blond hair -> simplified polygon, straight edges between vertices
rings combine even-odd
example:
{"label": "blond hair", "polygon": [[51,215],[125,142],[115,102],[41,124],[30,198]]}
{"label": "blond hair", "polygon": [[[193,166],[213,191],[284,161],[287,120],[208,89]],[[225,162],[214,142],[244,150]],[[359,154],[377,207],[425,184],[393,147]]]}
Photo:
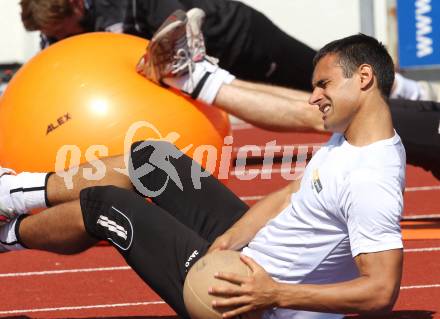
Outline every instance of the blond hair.
{"label": "blond hair", "polygon": [[73,14],[73,8],[69,0],[21,0],[20,4],[22,9],[21,16],[23,24],[26,30],[31,31],[46,29],[56,25],[66,18]]}

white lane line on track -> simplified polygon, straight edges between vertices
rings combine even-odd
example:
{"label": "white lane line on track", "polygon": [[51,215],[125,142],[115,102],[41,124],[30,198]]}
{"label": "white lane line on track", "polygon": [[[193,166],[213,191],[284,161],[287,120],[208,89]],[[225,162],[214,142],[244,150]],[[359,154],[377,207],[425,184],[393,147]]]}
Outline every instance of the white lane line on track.
{"label": "white lane line on track", "polygon": [[291,144],[269,145],[245,145],[238,147],[233,147],[233,151],[235,152],[242,151],[242,152],[247,151],[251,151],[256,148],[255,147],[263,151],[267,152],[271,151],[272,152],[280,152],[286,148],[286,147],[298,149],[299,147],[304,148],[316,147],[320,147],[325,144],[323,143],[303,143],[299,144]]}
{"label": "white lane line on track", "polygon": [[293,173],[301,174],[303,173],[305,168],[303,166],[301,167],[290,167],[278,169],[279,168],[273,169],[258,169],[254,168],[244,169],[235,169],[231,170],[230,175],[233,176],[243,176],[248,174],[252,174],[256,176],[261,175],[265,175],[275,173],[273,174],[285,173],[289,174],[289,175]]}
{"label": "white lane line on track", "polygon": [[261,195],[257,195],[255,196],[243,196],[239,198],[243,201],[257,201],[261,199],[266,196]]}
{"label": "white lane line on track", "polygon": [[440,185],[435,185],[437,186],[432,186],[414,187],[409,187],[405,188],[405,191],[408,192],[424,191],[439,190],[440,190]]}
{"label": "white lane line on track", "polygon": [[414,289],[418,289],[435,288],[440,288],[440,284],[433,284],[431,285],[419,285],[407,286],[403,286],[400,288],[401,290]]}
{"label": "white lane line on track", "polygon": [[433,252],[440,251],[440,247],[431,247],[429,248],[420,248],[404,249],[405,254],[406,253],[421,252]]}
{"label": "white lane line on track", "polygon": [[[92,272],[115,271],[122,271],[131,270],[131,267],[127,266],[121,266],[117,267],[111,267],[89,268],[77,269],[55,270],[44,271],[32,272],[28,272],[6,273],[0,274],[0,278],[21,277],[33,276],[54,275],[73,273],[85,273]],[[405,253],[426,252],[433,252],[440,251],[440,247],[426,247],[424,248],[403,249]]]}
{"label": "white lane line on track", "polygon": [[48,275],[64,274],[71,273],[80,273],[95,272],[112,271],[116,271],[127,270],[132,269],[128,266],[121,266],[119,267],[110,267],[90,268],[76,269],[58,270],[46,271],[32,272],[28,272],[8,273],[0,274],[0,278],[15,277],[35,276]]}
{"label": "white lane line on track", "polygon": [[[426,214],[420,215],[412,213],[409,214],[404,216],[405,221],[415,221],[427,219],[427,220],[432,219],[440,219],[440,214]],[[245,202],[253,202],[258,201],[265,197],[264,195],[256,195],[254,196],[244,196],[240,197],[241,200]]]}
{"label": "white lane line on track", "polygon": [[[111,304],[97,305],[77,306],[55,307],[50,308],[24,309],[10,310],[0,311],[0,315],[9,315],[25,313],[47,312],[68,311],[82,310],[93,309],[114,308],[127,307],[148,306],[155,305],[162,305],[166,303],[163,301],[148,301],[146,302],[139,302],[127,303]],[[400,290],[421,289],[440,288],[440,284],[433,284],[429,285],[420,285],[404,286],[400,287]]]}
{"label": "white lane line on track", "polygon": [[14,310],[0,311],[0,315],[15,314],[24,313],[47,312],[79,310],[107,308],[127,307],[144,306],[163,304],[166,302],[162,301],[150,301],[148,302],[122,303],[116,304],[95,305],[81,306],[77,306],[61,307],[32,309]]}
{"label": "white lane line on track", "polygon": [[232,132],[233,131],[240,130],[251,129],[256,128],[250,124],[244,123],[238,123],[236,124],[231,125]]}
{"label": "white lane line on track", "polygon": [[429,220],[430,219],[440,219],[440,214],[418,214],[414,215],[410,215],[406,216],[403,217],[407,220],[411,220],[416,221],[425,219]]}
{"label": "white lane line on track", "polygon": [[[407,192],[414,192],[423,191],[436,190],[440,190],[440,186],[426,186],[424,187],[409,187],[404,190]],[[262,199],[266,195],[257,195],[251,196],[253,195],[249,196],[241,196],[240,199],[244,201],[250,201]],[[273,169],[272,171],[268,170],[260,170],[248,169],[250,170],[246,173],[249,173],[249,171],[253,173],[258,171],[260,173],[262,172],[266,174],[271,173],[279,173],[282,171],[279,169]],[[424,215],[420,215],[416,218],[436,218],[440,217],[440,214],[428,214]],[[240,176],[245,174],[246,172],[244,171],[240,171],[236,172],[232,171],[230,175]],[[281,172],[286,173],[291,171],[286,169]],[[305,169],[300,167],[299,171],[303,171]]]}

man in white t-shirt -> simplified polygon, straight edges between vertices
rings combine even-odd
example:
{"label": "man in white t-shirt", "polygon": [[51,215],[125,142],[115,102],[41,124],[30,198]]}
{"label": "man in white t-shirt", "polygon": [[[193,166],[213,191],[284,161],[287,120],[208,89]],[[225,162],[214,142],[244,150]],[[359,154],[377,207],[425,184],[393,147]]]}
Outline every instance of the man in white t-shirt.
{"label": "man in white t-shirt", "polygon": [[[297,311],[304,310],[340,313],[373,311],[391,309],[399,290],[402,262],[402,241],[399,223],[403,207],[403,194],[405,178],[405,152],[400,139],[393,129],[389,111],[385,98],[389,94],[393,77],[393,64],[384,47],[375,39],[362,35],[355,35],[329,44],[319,51],[315,61],[313,84],[314,89],[309,103],[319,106],[325,128],[335,133],[327,144],[317,152],[308,165],[299,186],[294,183],[273,196],[279,196],[278,201],[290,196],[293,187],[300,189],[291,195],[290,203],[275,218],[271,219],[281,206],[275,205],[276,197],[263,200],[213,244],[210,250],[221,248],[236,249],[246,245],[242,252],[254,260],[243,259],[258,273],[251,280],[224,274],[218,277],[240,283],[243,288],[228,292],[213,288],[212,293],[232,295],[229,301],[217,301],[217,306],[233,306],[235,310],[228,312],[227,318],[248,310],[276,306],[276,310],[266,312],[267,316],[277,318],[334,318],[328,314]],[[196,68],[211,68],[208,61],[203,61]],[[171,78],[163,82],[173,85],[178,82]],[[267,280],[266,271],[278,284]]]}
{"label": "man in white t-shirt", "polygon": [[[303,178],[268,196],[250,209],[212,176],[202,179],[201,188],[196,190],[192,184],[191,173],[195,163],[184,155],[168,160],[177,169],[184,190],[170,182],[164,191],[149,202],[134,192],[130,180],[110,168],[122,167],[123,159],[119,157],[103,160],[108,169],[105,178],[98,182],[74,177],[72,190],[67,189],[59,175],[23,173],[15,176],[6,173],[1,178],[0,211],[11,218],[18,213],[19,217],[0,227],[1,248],[11,250],[26,247],[64,253],[78,252],[103,239],[112,243],[143,280],[183,317],[188,316],[183,303],[182,289],[187,271],[201,255],[219,249],[243,250],[243,260],[252,270],[252,276],[244,277],[233,274],[219,273],[219,278],[241,284],[235,289],[226,291],[218,287],[211,287],[210,294],[231,295],[225,300],[215,300],[214,307],[232,307],[223,316],[233,317],[251,310],[264,310],[263,318],[341,318],[341,313],[389,311],[398,296],[402,269],[402,242],[399,224],[403,203],[405,152],[400,140],[393,128],[385,97],[389,95],[394,77],[393,64],[386,50],[377,40],[363,34],[331,42],[317,53],[312,84],[315,88],[309,102],[319,108],[325,128],[334,133],[329,142],[317,152],[305,170]],[[145,174],[139,174],[156,148],[168,147],[161,142],[135,143],[132,149],[129,169],[131,177],[150,190],[159,189],[167,178],[166,172],[156,169]],[[195,73],[181,74],[177,80],[159,72],[162,81],[180,88],[190,81],[200,90],[218,98],[220,88],[204,87],[213,85],[225,75],[211,65],[209,60],[185,61]],[[30,207],[53,206],[39,214],[31,216],[24,214]],[[185,22],[166,29],[171,33],[185,26]],[[208,69],[211,74],[196,77]],[[95,163],[85,165],[94,168]]]}

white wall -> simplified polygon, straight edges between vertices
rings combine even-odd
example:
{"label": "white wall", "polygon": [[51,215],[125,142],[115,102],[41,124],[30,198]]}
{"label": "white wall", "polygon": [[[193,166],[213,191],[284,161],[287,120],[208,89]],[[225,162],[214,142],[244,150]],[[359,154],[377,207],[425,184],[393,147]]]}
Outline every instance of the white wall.
{"label": "white wall", "polygon": [[[359,1],[371,1],[369,0],[242,0],[247,4],[266,14],[270,18],[280,27],[287,32],[310,46],[317,49],[329,41],[341,37],[360,31],[360,20]],[[19,0],[0,0],[0,39],[2,43],[0,53],[0,63],[21,62],[27,61],[32,55],[38,52],[39,40],[37,33],[25,32],[20,19],[20,13]]]}
{"label": "white wall", "polygon": [[275,22],[278,26],[291,35],[307,44],[313,48],[318,49],[328,42],[335,39],[356,33],[360,31],[359,1],[370,1],[368,0],[243,0],[241,1],[255,8],[264,13]]}
{"label": "white wall", "polygon": [[[389,35],[386,4],[395,0],[241,0],[245,3],[264,13],[280,27],[288,33],[314,48],[318,49],[326,43],[331,40],[361,31],[366,32],[365,25],[361,25],[364,19],[370,20],[369,14],[364,9],[374,3],[374,35],[387,45]],[[39,38],[37,32],[25,32],[20,19],[20,11],[19,0],[0,0],[0,63],[24,62],[39,51]]]}
{"label": "white wall", "polygon": [[[325,43],[335,39],[359,32],[363,32],[375,36],[385,44],[394,58],[396,57],[396,45],[397,37],[395,29],[395,21],[391,7],[395,4],[395,0],[240,0],[264,13],[286,32],[302,41],[315,49],[322,47]],[[39,51],[39,37],[37,32],[26,32],[21,24],[19,0],[0,0],[0,64],[17,62],[23,63]],[[415,79],[425,79],[440,80],[440,72],[431,70],[406,71],[405,75]]]}
{"label": "white wall", "polygon": [[[395,37],[391,33],[391,40],[387,12],[387,3],[391,3],[396,0],[240,0],[264,13],[270,18],[282,29],[315,49],[322,47],[326,43],[335,39],[359,32],[367,32],[370,28],[375,29],[373,35],[386,44],[391,43],[389,48],[393,53]],[[0,0],[0,64],[4,63],[25,62],[39,51],[39,39],[38,32],[26,32],[21,24],[19,0]],[[368,8],[374,4],[374,12],[368,12]],[[367,27],[364,25],[367,20]]]}
{"label": "white wall", "polygon": [[26,61],[38,51],[39,43],[39,38],[36,32],[25,32],[20,17],[20,11],[19,0],[0,0],[0,41],[1,45],[0,50],[0,64],[9,63],[22,62]]}
{"label": "white wall", "polygon": [[[285,31],[313,48],[318,49],[331,40],[359,32],[363,32],[375,36],[387,46],[392,56],[396,58],[397,37],[395,27],[395,22],[392,6],[395,6],[395,0],[240,0],[267,15],[272,21]],[[26,32],[21,24],[19,0],[0,0],[0,64],[17,62],[22,63],[28,60],[39,51],[39,39],[38,32]],[[440,80],[440,72],[432,70],[405,71],[406,76],[416,79],[423,79]]]}

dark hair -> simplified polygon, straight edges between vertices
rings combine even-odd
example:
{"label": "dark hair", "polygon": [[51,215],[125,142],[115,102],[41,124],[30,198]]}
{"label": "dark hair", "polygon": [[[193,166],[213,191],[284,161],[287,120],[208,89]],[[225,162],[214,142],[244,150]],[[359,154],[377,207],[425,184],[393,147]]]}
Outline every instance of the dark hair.
{"label": "dark hair", "polygon": [[73,14],[73,8],[68,0],[20,0],[21,10],[22,8],[21,15],[22,21],[26,30],[31,31],[40,30],[46,28],[50,28],[55,26],[65,19]]}
{"label": "dark hair", "polygon": [[391,57],[382,43],[372,37],[362,34],[358,34],[330,42],[318,51],[314,58],[313,63],[314,67],[325,56],[329,54],[337,54],[339,58],[339,62],[343,70],[343,73],[346,78],[352,77],[354,73],[360,65],[365,64],[371,65],[373,71],[378,83],[378,87],[384,97],[389,97],[394,80],[394,65]]}

